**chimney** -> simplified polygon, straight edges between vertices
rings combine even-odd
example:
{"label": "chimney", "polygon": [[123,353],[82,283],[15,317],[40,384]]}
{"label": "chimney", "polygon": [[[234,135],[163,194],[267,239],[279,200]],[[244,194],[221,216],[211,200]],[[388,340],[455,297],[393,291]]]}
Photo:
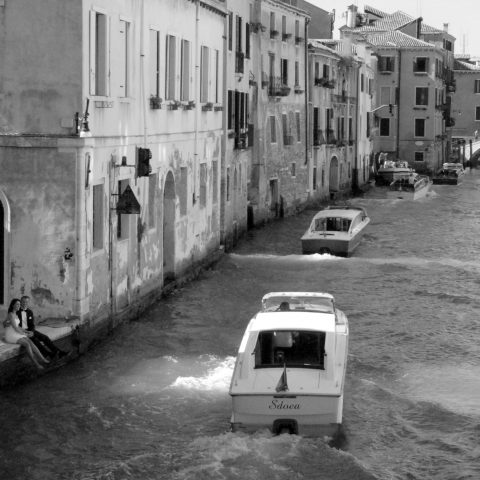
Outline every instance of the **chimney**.
{"label": "chimney", "polygon": [[346,26],[350,28],[355,28],[356,26],[356,21],[358,8],[357,6],[352,4],[348,7],[347,14],[347,21]]}
{"label": "chimney", "polygon": [[448,23],[443,23],[443,28],[444,32],[448,33],[448,29],[449,25]]}

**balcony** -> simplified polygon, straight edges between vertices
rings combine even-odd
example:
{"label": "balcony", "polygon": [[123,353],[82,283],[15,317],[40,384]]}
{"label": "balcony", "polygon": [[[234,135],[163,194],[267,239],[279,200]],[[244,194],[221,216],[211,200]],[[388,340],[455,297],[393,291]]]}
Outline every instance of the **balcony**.
{"label": "balcony", "polygon": [[334,80],[326,77],[322,77],[318,78],[317,76],[314,81],[315,86],[321,86],[321,87],[333,89],[335,85]]}
{"label": "balcony", "polygon": [[268,95],[271,96],[281,97],[288,96],[290,93],[291,88],[283,82],[282,77],[269,77],[268,90]]}
{"label": "balcony", "polygon": [[282,41],[286,41],[292,37],[292,34],[290,33],[282,33]]}
{"label": "balcony", "polygon": [[279,35],[280,32],[277,30],[271,29],[270,32],[270,38],[272,39],[276,39]]}
{"label": "balcony", "polygon": [[234,149],[241,150],[245,150],[248,146],[248,133],[246,132],[237,132],[235,133],[234,142]]}
{"label": "balcony", "polygon": [[243,74],[244,72],[244,65],[245,55],[244,53],[240,51],[236,51],[235,68],[235,72],[238,73]]}
{"label": "balcony", "polygon": [[303,37],[299,36],[295,36],[295,44],[298,45],[301,43],[302,43],[303,39]]}

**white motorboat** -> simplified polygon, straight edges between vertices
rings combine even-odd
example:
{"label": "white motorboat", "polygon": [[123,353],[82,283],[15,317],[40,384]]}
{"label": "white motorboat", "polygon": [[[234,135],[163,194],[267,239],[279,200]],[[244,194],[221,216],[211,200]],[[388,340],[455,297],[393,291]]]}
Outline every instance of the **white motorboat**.
{"label": "white motorboat", "polygon": [[425,197],[430,189],[433,181],[427,176],[418,174],[412,171],[411,173],[395,180],[390,184],[386,191],[386,197],[389,198],[415,200]]}
{"label": "white motorboat", "polygon": [[231,426],[233,431],[243,431],[250,432],[266,428],[277,434],[285,432],[310,436],[326,435],[334,437],[339,433],[342,422],[344,389],[349,333],[347,316],[336,307],[333,296],[327,293],[297,292],[272,292],[262,297],[262,309],[249,322],[239,348],[229,392],[232,398]]}
{"label": "white motorboat", "polygon": [[375,179],[375,185],[380,186],[390,185],[394,181],[414,171],[414,169],[409,166],[408,162],[404,161],[398,161],[386,160],[380,167],[377,172]]}
{"label": "white motorboat", "polygon": [[317,253],[327,253],[342,256],[349,256],[359,244],[364,232],[364,230],[370,221],[366,211],[363,207],[345,206],[329,206],[319,212],[314,216],[308,229],[301,238],[302,253],[306,254]]}

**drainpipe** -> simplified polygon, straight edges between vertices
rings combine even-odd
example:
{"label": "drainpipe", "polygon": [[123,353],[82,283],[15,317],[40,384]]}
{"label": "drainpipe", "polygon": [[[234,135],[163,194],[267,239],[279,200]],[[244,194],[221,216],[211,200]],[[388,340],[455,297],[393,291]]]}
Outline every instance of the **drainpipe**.
{"label": "drainpipe", "polygon": [[197,171],[198,163],[198,135],[199,113],[200,107],[199,103],[200,99],[199,90],[199,48],[202,48],[199,44],[199,12],[200,0],[195,0],[195,72],[195,78],[194,82],[195,94],[195,104],[194,129],[194,153],[193,176],[193,204],[196,204]]}
{"label": "drainpipe", "polygon": [[[353,180],[353,189],[358,191],[359,187],[359,181],[358,158],[358,150],[359,152],[358,143],[358,136],[359,110],[360,112],[359,104],[361,95],[360,88],[360,79],[362,63],[360,63],[357,68],[356,88],[357,96],[357,100],[355,106],[355,128],[354,151],[354,158],[355,172]],[[366,87],[368,83],[368,79],[366,76],[364,86]]]}
{"label": "drainpipe", "polygon": [[309,160],[309,78],[308,49],[308,30],[309,20],[310,19],[306,18],[304,28],[304,57],[305,65],[304,69],[305,77],[305,143],[305,165],[307,165]]}
{"label": "drainpipe", "polygon": [[147,146],[147,131],[148,127],[147,120],[147,109],[146,90],[145,61],[145,41],[144,37],[145,33],[144,31],[145,13],[145,2],[146,1],[142,0],[141,9],[141,21],[140,34],[140,85],[142,102],[143,124],[143,143],[146,148]]}
{"label": "drainpipe", "polygon": [[398,55],[399,53],[398,59],[399,57],[398,66],[398,95],[396,100],[397,104],[396,113],[397,111],[396,120],[397,123],[396,128],[397,132],[396,139],[396,156],[398,160],[399,158],[399,144],[400,122],[400,110],[401,88],[401,51],[399,48]]}
{"label": "drainpipe", "polygon": [[[226,109],[224,106],[222,113],[222,130],[221,153],[220,165],[216,165],[220,170],[219,181],[220,189],[220,242],[221,246],[226,244],[226,229],[225,225],[226,207],[225,177],[226,171],[227,142],[228,136],[227,126],[228,113],[228,87],[227,83],[228,73],[228,30],[229,14],[228,11],[224,19],[223,66],[223,72],[222,85],[224,104],[226,103]],[[250,109],[247,104],[247,109]]]}

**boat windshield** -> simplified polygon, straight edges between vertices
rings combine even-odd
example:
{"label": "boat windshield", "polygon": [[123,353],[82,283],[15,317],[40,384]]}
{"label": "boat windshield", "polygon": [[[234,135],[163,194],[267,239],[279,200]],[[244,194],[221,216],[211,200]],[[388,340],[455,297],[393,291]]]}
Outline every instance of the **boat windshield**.
{"label": "boat windshield", "polygon": [[307,368],[324,369],[325,349],[326,332],[295,330],[275,330],[273,331],[263,331],[259,333],[255,350],[255,368],[277,368],[284,366],[296,368]]}
{"label": "boat windshield", "polygon": [[262,310],[267,312],[278,311],[306,311],[324,313],[334,313],[334,303],[332,297],[310,296],[287,296],[283,295],[281,296],[272,296],[263,301]]}
{"label": "boat windshield", "polygon": [[348,232],[350,227],[351,221],[350,219],[339,217],[322,217],[314,220],[313,231],[329,231]]}

